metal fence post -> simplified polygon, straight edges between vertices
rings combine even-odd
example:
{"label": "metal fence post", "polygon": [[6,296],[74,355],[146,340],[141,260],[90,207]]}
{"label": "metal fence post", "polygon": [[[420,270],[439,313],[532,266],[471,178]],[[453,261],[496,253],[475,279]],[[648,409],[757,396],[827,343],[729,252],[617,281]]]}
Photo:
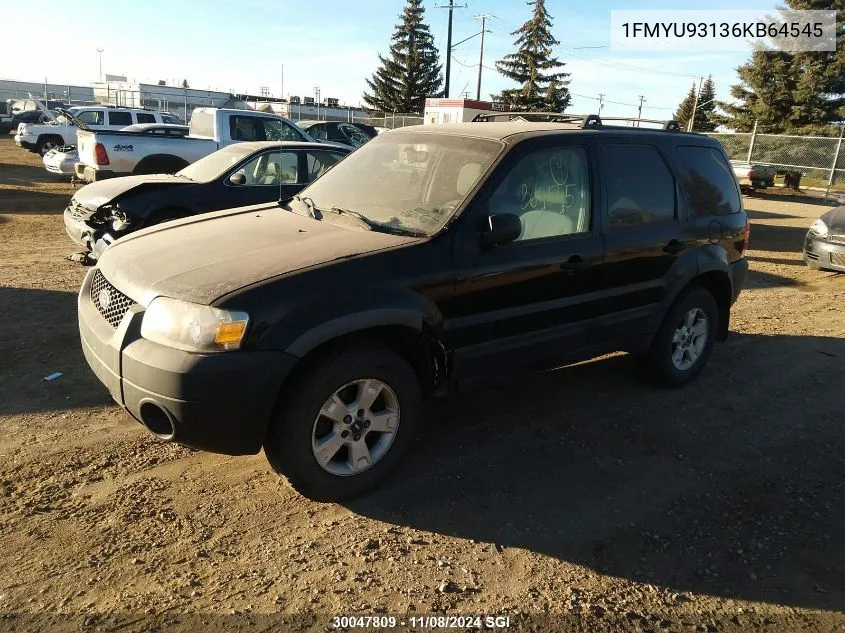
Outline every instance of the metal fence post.
{"label": "metal fence post", "polygon": [[747,159],[747,163],[751,163],[752,159],[752,155],[755,144],[757,132],[758,122],[759,121],[755,120],[749,147]]}
{"label": "metal fence post", "polygon": [[842,145],[843,138],[843,134],[845,134],[845,124],[840,127],[840,134],[834,155],[827,187],[825,195],[826,199],[829,196],[830,190],[834,182],[836,169]]}

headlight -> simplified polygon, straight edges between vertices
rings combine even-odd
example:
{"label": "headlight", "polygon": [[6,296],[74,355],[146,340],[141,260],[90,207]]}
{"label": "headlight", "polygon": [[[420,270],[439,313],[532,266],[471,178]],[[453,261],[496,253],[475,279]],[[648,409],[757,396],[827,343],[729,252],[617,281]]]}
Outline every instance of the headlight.
{"label": "headlight", "polygon": [[210,306],[198,305],[166,297],[157,297],[150,304],[144,314],[141,327],[142,338],[165,345],[192,352],[200,352],[236,350],[240,348],[249,320],[248,313],[222,310]]}
{"label": "headlight", "polygon": [[820,237],[824,238],[828,237],[829,231],[827,226],[824,221],[820,219],[816,219],[811,226],[809,232]]}
{"label": "headlight", "polygon": [[18,132],[20,136],[32,136],[31,131],[25,128],[20,130]]}

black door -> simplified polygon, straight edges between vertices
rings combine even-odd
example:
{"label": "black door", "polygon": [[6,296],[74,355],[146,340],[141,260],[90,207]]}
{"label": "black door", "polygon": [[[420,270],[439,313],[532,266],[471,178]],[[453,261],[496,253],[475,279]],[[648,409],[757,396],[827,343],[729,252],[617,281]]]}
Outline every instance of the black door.
{"label": "black door", "polygon": [[666,157],[657,144],[616,142],[609,139],[600,141],[606,196],[603,221],[606,253],[601,270],[601,283],[606,292],[604,300],[598,307],[597,322],[597,335],[603,339],[625,339],[653,333],[661,305],[674,281],[694,276],[696,266],[694,248],[696,243],[695,228],[685,217],[680,217],[680,195],[678,185]]}
{"label": "black door", "polygon": [[[302,161],[301,152],[292,150],[281,152],[277,149],[263,152],[252,157],[237,167],[224,178],[223,183],[226,192],[225,199],[221,200],[217,208],[238,207],[264,203],[289,197],[299,192],[308,181]],[[244,178],[242,184],[236,184],[231,178],[237,173]]]}
{"label": "black door", "polygon": [[[444,334],[448,346],[454,350],[454,373],[458,378],[538,362],[567,355],[590,344],[590,323],[603,249],[594,211],[599,194],[595,185],[594,151],[590,143],[569,143],[559,138],[556,142],[529,140],[498,168],[463,218],[454,244],[457,273],[455,297],[444,304]],[[480,246],[480,232],[489,215],[506,214],[518,215],[523,231],[516,241],[486,250]]]}

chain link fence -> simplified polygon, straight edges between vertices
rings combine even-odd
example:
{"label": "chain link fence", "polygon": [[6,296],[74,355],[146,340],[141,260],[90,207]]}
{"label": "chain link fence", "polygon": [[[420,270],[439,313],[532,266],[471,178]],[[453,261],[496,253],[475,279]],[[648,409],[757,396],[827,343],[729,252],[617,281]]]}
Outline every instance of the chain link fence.
{"label": "chain link fence", "polygon": [[391,113],[363,118],[355,117],[354,122],[362,123],[371,125],[375,127],[383,127],[389,129],[394,129],[407,126],[423,124],[424,117],[417,114]]}
{"label": "chain link fence", "polygon": [[739,160],[757,164],[762,164],[774,167],[779,175],[800,175],[803,185],[845,190],[845,151],[841,132],[839,137],[830,137],[744,133],[709,133],[708,135],[720,141],[732,160]]}

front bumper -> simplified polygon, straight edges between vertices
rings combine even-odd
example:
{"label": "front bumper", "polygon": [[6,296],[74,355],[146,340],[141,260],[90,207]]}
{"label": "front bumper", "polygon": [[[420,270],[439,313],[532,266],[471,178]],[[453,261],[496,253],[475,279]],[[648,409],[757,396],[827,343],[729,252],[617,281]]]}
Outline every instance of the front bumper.
{"label": "front bumper", "polygon": [[59,175],[68,176],[74,176],[76,172],[75,167],[77,161],[73,159],[60,159],[56,158],[49,160],[45,160],[44,163],[45,168],[48,172]]}
{"label": "front bumper", "polygon": [[[213,354],[188,353],[151,342],[139,336],[144,307],[133,303],[115,329],[100,314],[90,297],[92,280],[98,269],[93,267],[85,278],[78,299],[78,317],[82,348],[88,364],[116,401],[131,415],[162,439],[213,452],[233,455],[256,454],[261,448],[280,386],[297,361],[295,357],[277,351],[243,351]],[[162,429],[161,424],[165,416],[167,427]]]}
{"label": "front bumper", "polygon": [[841,243],[832,241],[828,238],[824,238],[808,233],[805,239],[805,243],[803,251],[803,260],[810,266],[833,270],[841,272],[845,272],[845,242]]}
{"label": "front bumper", "polygon": [[19,135],[15,135],[14,138],[16,145],[29,151],[35,151],[35,144],[29,140],[31,137],[23,137]]}
{"label": "front bumper", "polygon": [[93,229],[87,225],[85,221],[74,216],[70,206],[66,208],[63,215],[66,231],[71,240],[76,244],[84,248],[89,249],[93,233]]}

